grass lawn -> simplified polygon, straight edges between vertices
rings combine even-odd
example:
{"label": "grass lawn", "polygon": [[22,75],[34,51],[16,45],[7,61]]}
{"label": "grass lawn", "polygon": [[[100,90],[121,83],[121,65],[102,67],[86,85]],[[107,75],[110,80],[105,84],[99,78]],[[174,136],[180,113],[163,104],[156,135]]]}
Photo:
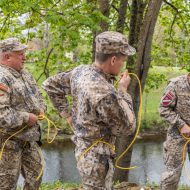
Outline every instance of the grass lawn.
{"label": "grass lawn", "polygon": [[[64,184],[59,181],[57,181],[53,183],[43,183],[40,188],[39,190],[82,190],[82,189],[79,184],[71,183],[64,183]],[[144,187],[140,189],[149,190],[160,190],[159,185],[155,183],[150,183],[152,184],[146,184],[142,186]],[[190,190],[190,187],[186,185],[179,185],[178,190]],[[139,189],[139,187],[135,188],[127,188],[132,190],[132,189],[136,190],[134,189]],[[21,190],[21,188],[17,188],[17,190]],[[119,188],[117,189],[119,190]],[[121,189],[123,189],[122,187]]]}

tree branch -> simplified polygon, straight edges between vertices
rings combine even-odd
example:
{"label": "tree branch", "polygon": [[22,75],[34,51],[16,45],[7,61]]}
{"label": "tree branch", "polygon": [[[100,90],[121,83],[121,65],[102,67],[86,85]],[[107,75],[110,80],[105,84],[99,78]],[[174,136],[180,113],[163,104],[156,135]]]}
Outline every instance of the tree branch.
{"label": "tree branch", "polygon": [[52,9],[59,4],[61,0],[59,0],[51,7],[50,11]]}
{"label": "tree branch", "polygon": [[171,35],[173,28],[174,25],[178,14],[176,11],[176,14],[174,16],[170,29],[169,34],[172,39],[173,39],[172,35]]}
{"label": "tree branch", "polygon": [[51,53],[53,52],[54,48],[51,48],[49,52],[48,53],[44,67],[43,71],[38,78],[37,81],[38,82],[40,78],[41,78],[43,74],[45,74],[47,78],[47,67]]}
{"label": "tree branch", "polygon": [[111,5],[113,9],[114,8],[119,14],[119,11],[117,7],[113,4]]}
{"label": "tree branch", "polygon": [[181,13],[176,6],[166,0],[163,0],[163,2],[164,2],[168,5],[174,10],[176,11],[176,12],[179,16],[182,22],[187,34],[188,34],[188,30],[186,25],[183,19],[183,15],[182,17]]}

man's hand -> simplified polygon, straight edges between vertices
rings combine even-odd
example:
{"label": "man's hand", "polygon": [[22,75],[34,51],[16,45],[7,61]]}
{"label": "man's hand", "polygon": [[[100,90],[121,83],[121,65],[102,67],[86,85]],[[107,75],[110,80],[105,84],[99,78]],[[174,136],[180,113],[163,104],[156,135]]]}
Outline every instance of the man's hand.
{"label": "man's hand", "polygon": [[121,79],[118,84],[118,89],[123,92],[126,92],[130,83],[131,79],[128,73],[128,71],[126,71],[123,75]]}
{"label": "man's hand", "polygon": [[180,133],[186,137],[190,137],[190,127],[186,124],[180,129]]}
{"label": "man's hand", "polygon": [[29,119],[27,125],[31,126],[35,124],[38,120],[38,116],[34,115],[36,114],[30,113],[29,114]]}

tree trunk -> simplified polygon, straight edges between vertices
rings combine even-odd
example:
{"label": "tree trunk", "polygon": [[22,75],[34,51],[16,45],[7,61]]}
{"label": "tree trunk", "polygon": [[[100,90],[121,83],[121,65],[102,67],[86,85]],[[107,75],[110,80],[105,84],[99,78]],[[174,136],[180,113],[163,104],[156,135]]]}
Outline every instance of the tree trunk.
{"label": "tree trunk", "polygon": [[128,0],[121,0],[120,3],[119,14],[117,23],[116,30],[117,31],[121,33],[123,33],[125,25],[126,16],[127,8]]}
{"label": "tree trunk", "polygon": [[[95,43],[95,37],[100,33],[108,30],[109,26],[109,25],[108,21],[102,20],[100,23],[100,30],[96,31],[93,32],[93,41],[92,56],[93,54],[92,59],[93,62],[95,59],[95,48],[96,50]],[[99,0],[97,1],[98,7],[98,8],[103,15],[108,18],[109,18],[110,5],[110,1],[108,0]]]}
{"label": "tree trunk", "polygon": [[145,96],[144,104],[144,122],[146,126],[147,123],[147,112],[148,98],[148,93],[145,93],[145,94],[144,98]]}
{"label": "tree trunk", "polygon": [[[142,18],[144,14],[145,7],[143,1],[137,0],[133,0],[132,7],[131,21],[130,36],[129,41],[134,47],[137,43],[137,59],[136,63],[133,58],[129,60],[129,67],[130,65],[129,72],[135,72],[141,80],[142,90],[144,89],[145,82],[150,65],[150,58],[152,39],[156,22],[162,2],[162,0],[150,0],[148,5],[146,14],[141,28],[138,28],[142,25],[138,24],[141,22],[140,16]],[[139,89],[138,82],[133,77],[130,88],[130,94],[132,95],[133,99],[135,113],[138,119],[139,99]],[[118,139],[117,146],[118,144],[118,149],[117,153],[119,154],[125,150],[129,145],[133,138],[133,136],[129,136],[128,138],[122,138]],[[128,179],[129,170],[120,170],[116,169],[115,175],[114,179],[120,181],[120,182],[129,180]],[[131,162],[132,148],[131,149],[119,164],[124,167],[129,167]]]}

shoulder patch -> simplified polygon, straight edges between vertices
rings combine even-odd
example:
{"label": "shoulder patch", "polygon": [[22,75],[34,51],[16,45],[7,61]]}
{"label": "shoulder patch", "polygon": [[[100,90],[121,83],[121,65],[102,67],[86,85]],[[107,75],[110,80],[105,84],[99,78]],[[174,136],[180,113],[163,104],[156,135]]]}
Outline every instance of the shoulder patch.
{"label": "shoulder patch", "polygon": [[162,100],[162,104],[163,106],[167,106],[171,104],[173,101],[175,97],[172,91],[169,92],[163,96]]}

